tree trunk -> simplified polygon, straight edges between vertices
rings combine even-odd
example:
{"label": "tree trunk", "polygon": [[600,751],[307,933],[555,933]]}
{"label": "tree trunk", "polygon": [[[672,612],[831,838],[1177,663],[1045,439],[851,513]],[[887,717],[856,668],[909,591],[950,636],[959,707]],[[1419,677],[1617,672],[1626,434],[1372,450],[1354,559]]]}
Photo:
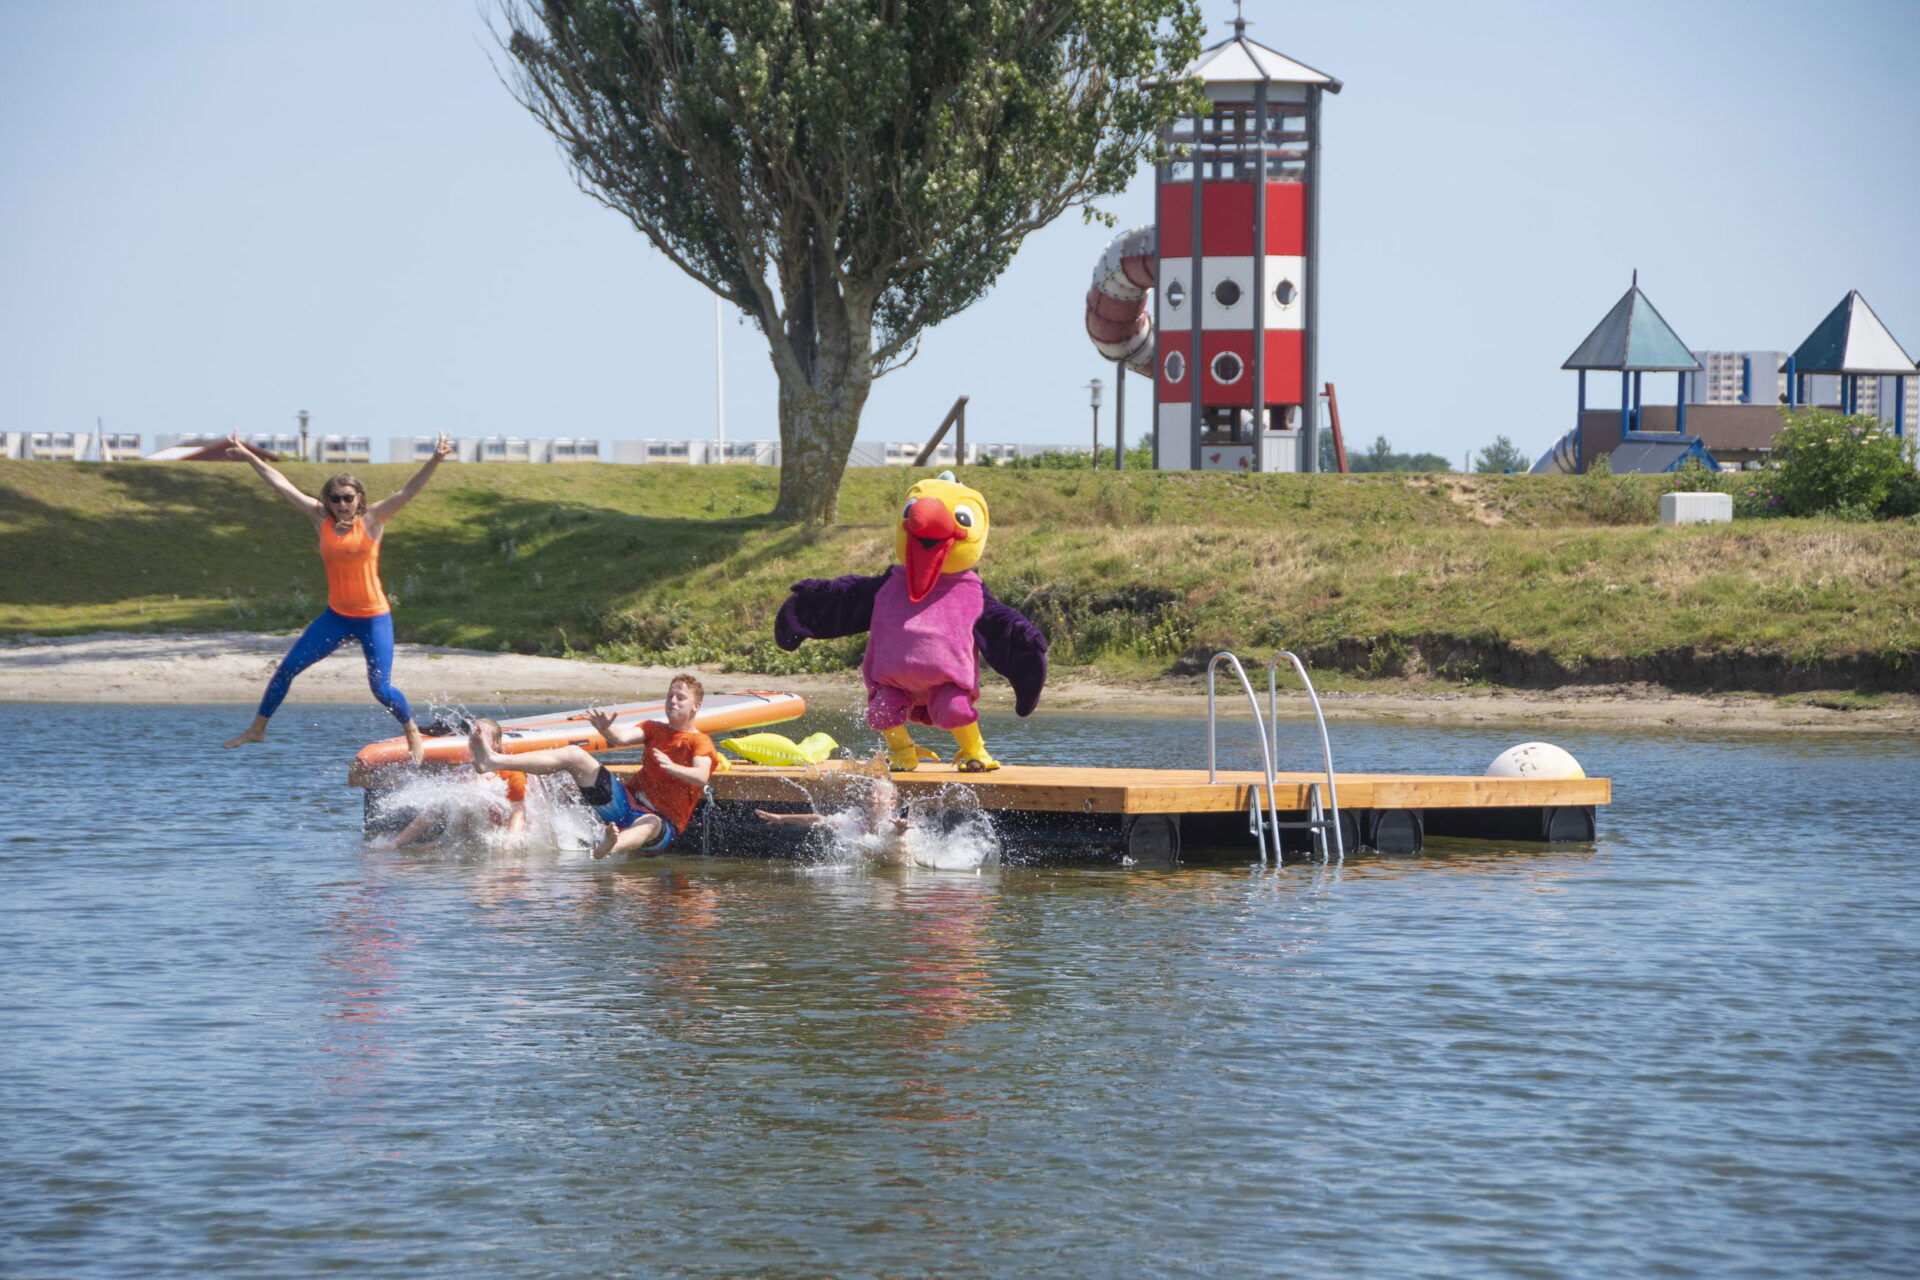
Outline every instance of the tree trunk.
{"label": "tree trunk", "polygon": [[774,517],[798,523],[830,524],[836,519],[838,492],[870,385],[871,377],[845,378],[839,387],[790,386],[783,375],[779,395],[780,432],[782,449],[780,483]]}
{"label": "tree trunk", "polygon": [[773,341],[773,362],[779,381],[779,408],[782,454],[780,487],[774,516],[798,523],[829,524],[836,518],[838,491],[873,378],[871,343],[871,301],[815,287],[821,273],[813,272],[790,300],[788,332]]}

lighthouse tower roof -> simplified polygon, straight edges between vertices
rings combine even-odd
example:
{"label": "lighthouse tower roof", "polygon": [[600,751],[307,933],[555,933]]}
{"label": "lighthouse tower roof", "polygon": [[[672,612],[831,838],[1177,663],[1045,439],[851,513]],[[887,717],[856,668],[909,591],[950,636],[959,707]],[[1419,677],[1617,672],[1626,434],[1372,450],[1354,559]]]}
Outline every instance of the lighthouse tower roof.
{"label": "lighthouse tower roof", "polygon": [[1185,78],[1197,79],[1208,85],[1275,83],[1319,85],[1336,94],[1344,86],[1337,78],[1308,66],[1245,36],[1243,22],[1235,21],[1235,35],[1208,48],[1186,69]]}

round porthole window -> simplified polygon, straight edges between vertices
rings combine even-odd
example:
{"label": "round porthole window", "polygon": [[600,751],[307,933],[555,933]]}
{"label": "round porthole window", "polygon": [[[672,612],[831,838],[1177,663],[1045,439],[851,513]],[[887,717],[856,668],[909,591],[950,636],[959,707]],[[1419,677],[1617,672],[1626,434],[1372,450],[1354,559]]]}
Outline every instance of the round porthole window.
{"label": "round porthole window", "polygon": [[1215,356],[1211,364],[1212,374],[1216,381],[1224,385],[1236,382],[1244,371],[1244,365],[1240,358],[1232,352],[1221,352]]}
{"label": "round porthole window", "polygon": [[1234,305],[1241,299],[1242,291],[1239,285],[1231,279],[1224,279],[1215,286],[1214,295],[1218,303],[1224,307],[1230,307]]}
{"label": "round porthole window", "polygon": [[1164,362],[1164,372],[1168,381],[1175,384],[1183,380],[1185,369],[1185,360],[1178,350],[1169,352]]}
{"label": "round porthole window", "polygon": [[1281,306],[1291,306],[1298,295],[1298,291],[1292,281],[1284,279],[1274,289],[1274,297]]}
{"label": "round porthole window", "polygon": [[1184,284],[1180,280],[1176,279],[1169,283],[1166,290],[1166,300],[1169,308],[1178,309],[1183,304],[1187,294]]}

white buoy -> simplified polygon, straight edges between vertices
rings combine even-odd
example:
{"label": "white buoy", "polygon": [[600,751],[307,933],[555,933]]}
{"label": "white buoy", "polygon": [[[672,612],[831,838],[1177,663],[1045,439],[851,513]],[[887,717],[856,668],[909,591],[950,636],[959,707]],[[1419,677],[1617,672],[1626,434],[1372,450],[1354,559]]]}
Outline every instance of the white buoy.
{"label": "white buoy", "polygon": [[1496,757],[1486,770],[1486,777],[1565,779],[1586,777],[1583,768],[1571,754],[1556,745],[1542,742],[1530,742],[1511,747]]}

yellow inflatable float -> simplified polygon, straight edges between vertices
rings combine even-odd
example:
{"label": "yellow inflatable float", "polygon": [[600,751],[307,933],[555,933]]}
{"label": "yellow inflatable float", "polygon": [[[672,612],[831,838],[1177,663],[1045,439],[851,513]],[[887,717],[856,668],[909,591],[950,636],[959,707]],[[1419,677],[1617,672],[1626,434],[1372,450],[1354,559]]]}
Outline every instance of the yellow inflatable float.
{"label": "yellow inflatable float", "polygon": [[726,739],[719,744],[722,748],[733,752],[750,761],[761,764],[790,766],[817,765],[829,758],[840,747],[836,740],[824,732],[816,732],[797,744],[781,734],[767,732]]}

